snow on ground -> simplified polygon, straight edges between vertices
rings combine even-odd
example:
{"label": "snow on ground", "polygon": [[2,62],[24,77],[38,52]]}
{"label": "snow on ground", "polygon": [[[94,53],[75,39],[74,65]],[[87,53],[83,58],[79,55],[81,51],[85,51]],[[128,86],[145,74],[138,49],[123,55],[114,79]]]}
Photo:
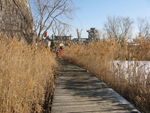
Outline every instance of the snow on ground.
{"label": "snow on ground", "polygon": [[150,61],[113,61],[112,64],[112,68],[111,68],[113,72],[117,75],[120,75],[125,76],[126,80],[128,77],[138,77],[142,76],[142,78],[145,77],[144,79],[147,79],[148,75],[150,75]]}

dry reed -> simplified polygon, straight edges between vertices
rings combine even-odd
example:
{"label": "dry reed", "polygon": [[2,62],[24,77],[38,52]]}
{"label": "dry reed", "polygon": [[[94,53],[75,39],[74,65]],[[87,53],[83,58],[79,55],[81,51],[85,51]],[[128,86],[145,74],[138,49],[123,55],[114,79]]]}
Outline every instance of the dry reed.
{"label": "dry reed", "polygon": [[[103,80],[110,86],[116,90],[125,97],[130,100],[130,102],[134,103],[143,113],[149,113],[150,111],[149,107],[150,103],[150,96],[149,98],[150,92],[150,87],[149,83],[150,79],[150,73],[146,76],[144,72],[141,68],[143,67],[138,67],[138,63],[136,63],[136,61],[132,64],[127,66],[126,70],[123,70],[121,62],[128,60],[127,62],[129,62],[129,60],[147,60],[150,58],[150,53],[149,55],[150,50],[150,46],[142,41],[140,41],[140,46],[131,46],[126,42],[125,41],[122,45],[114,41],[116,40],[111,40],[111,41],[106,39],[96,43],[97,42],[90,43],[87,45],[76,44],[71,46],[72,47],[66,47],[65,50],[63,58],[79,65],[82,66],[95,74],[96,74],[96,76],[102,80]],[[114,63],[115,60],[119,60],[119,63]],[[144,53],[147,52],[146,54]]]}
{"label": "dry reed", "polygon": [[19,42],[15,39],[11,40],[7,40],[4,36],[0,36],[0,113],[27,113],[34,112],[39,113],[43,111],[42,107],[43,107],[45,101],[46,89],[48,87],[49,92],[53,92],[52,91],[54,87],[54,78],[53,73],[54,69],[57,65],[57,64],[54,57],[53,57],[52,53],[42,46],[35,46],[35,44],[31,45],[27,45],[21,42]]}

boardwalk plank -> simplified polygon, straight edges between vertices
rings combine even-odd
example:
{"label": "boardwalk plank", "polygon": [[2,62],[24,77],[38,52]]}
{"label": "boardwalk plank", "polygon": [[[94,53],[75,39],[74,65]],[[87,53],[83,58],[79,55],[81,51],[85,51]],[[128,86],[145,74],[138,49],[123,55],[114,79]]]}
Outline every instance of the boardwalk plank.
{"label": "boardwalk plank", "polygon": [[106,85],[105,83],[97,79],[93,74],[86,71],[86,70],[66,62],[64,62],[63,65],[63,70],[59,72],[59,76],[57,78],[56,85],[56,89],[55,89],[53,102],[52,109],[52,113],[133,113],[131,112],[136,111],[138,112],[132,105],[117,93]]}

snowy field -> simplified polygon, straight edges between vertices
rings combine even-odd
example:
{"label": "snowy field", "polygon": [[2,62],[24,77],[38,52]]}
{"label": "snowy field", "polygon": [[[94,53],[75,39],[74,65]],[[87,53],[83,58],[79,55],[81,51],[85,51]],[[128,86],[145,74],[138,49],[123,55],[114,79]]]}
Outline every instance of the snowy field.
{"label": "snowy field", "polygon": [[150,61],[113,61],[112,66],[112,68],[111,66],[113,72],[117,75],[118,75],[122,74],[121,75],[126,77],[124,78],[133,77],[141,77],[141,75],[143,79],[147,79],[147,78],[150,74]]}

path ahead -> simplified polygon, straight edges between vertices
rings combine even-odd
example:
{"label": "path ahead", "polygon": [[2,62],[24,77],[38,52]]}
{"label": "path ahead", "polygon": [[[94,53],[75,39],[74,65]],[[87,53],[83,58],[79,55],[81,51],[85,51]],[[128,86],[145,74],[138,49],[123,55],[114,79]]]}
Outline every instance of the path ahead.
{"label": "path ahead", "polygon": [[120,96],[114,91],[110,88],[108,88],[106,84],[103,82],[99,80],[92,74],[88,72],[84,69],[78,67],[74,65],[70,64],[66,62],[61,63],[63,64],[64,69],[60,72],[56,82],[57,83],[56,88],[54,94],[54,98],[52,108],[52,113],[139,113],[137,112],[132,112],[134,109],[131,104],[130,104],[124,99]]}

